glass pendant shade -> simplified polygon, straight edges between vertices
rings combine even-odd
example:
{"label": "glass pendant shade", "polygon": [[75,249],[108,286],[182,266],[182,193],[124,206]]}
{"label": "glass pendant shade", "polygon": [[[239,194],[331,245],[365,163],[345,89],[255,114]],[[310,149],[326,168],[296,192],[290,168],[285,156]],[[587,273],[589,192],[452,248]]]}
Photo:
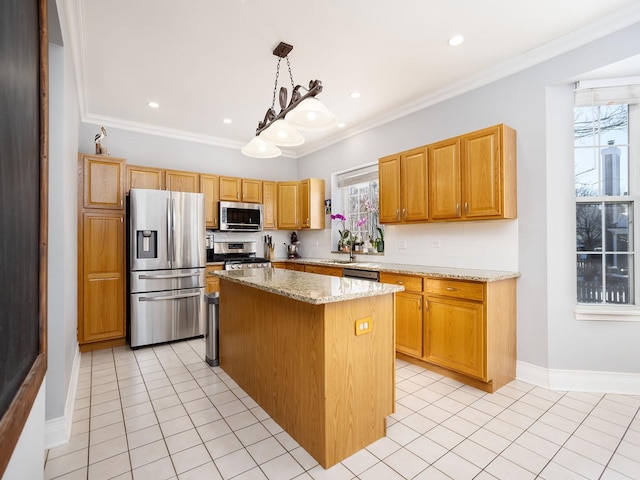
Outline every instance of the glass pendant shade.
{"label": "glass pendant shade", "polygon": [[258,136],[256,136],[244,147],[240,150],[244,155],[255,158],[273,158],[281,155],[281,151],[279,148],[272,144],[263,140],[263,139]]}
{"label": "glass pendant shade", "polygon": [[286,115],[286,120],[294,127],[301,130],[322,130],[332,127],[335,123],[335,116],[328,110],[324,104],[315,98],[309,97],[304,100]]}
{"label": "glass pendant shade", "polygon": [[268,142],[278,146],[289,147],[294,147],[304,143],[304,137],[285,120],[281,119],[277,120],[259,135]]}

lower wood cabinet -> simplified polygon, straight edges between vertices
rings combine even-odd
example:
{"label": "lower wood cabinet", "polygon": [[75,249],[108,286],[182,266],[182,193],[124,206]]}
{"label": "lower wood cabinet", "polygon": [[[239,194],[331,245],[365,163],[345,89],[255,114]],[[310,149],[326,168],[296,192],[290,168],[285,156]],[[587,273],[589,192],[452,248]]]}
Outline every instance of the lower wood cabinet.
{"label": "lower wood cabinet", "polygon": [[206,293],[220,292],[220,278],[212,272],[214,272],[218,270],[222,270],[224,267],[221,265],[215,265],[213,266],[206,266],[205,272],[206,286]]}
{"label": "lower wood cabinet", "polygon": [[314,273],[332,276],[341,277],[343,273],[343,269],[339,267],[326,266],[318,265],[304,265],[304,272]]}
{"label": "lower wood cabinet", "polygon": [[483,282],[402,275],[381,272],[380,282],[402,284],[406,291],[396,294],[396,351],[408,360],[418,363],[424,362],[443,373],[491,393],[515,378],[516,354],[516,278],[490,282]]}
{"label": "lower wood cabinet", "polygon": [[90,350],[125,343],[125,278],[124,211],[85,211],[81,216],[79,238],[80,236],[78,273],[79,277],[78,289],[78,339],[81,351]]}
{"label": "lower wood cabinet", "polygon": [[396,294],[396,350],[405,354],[417,357],[422,357],[423,349],[423,318],[424,314],[423,283],[422,277],[413,276],[381,272],[379,280],[383,283],[389,283],[401,285],[405,287],[405,291]]}
{"label": "lower wood cabinet", "polygon": [[272,267],[275,268],[279,268],[297,271],[305,271],[305,265],[300,263],[288,262],[272,262]]}

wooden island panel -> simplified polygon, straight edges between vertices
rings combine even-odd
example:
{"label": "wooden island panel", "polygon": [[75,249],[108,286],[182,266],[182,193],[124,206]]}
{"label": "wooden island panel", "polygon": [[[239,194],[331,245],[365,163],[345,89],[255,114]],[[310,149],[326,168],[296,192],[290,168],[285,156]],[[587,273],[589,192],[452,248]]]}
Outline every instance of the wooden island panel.
{"label": "wooden island panel", "polygon": [[[315,305],[230,281],[221,277],[220,315],[220,366],[286,431],[324,467],[328,468],[377,440],[385,435],[385,417],[393,413],[395,376],[394,349],[394,295],[390,294]],[[371,333],[356,336],[356,320],[370,318],[373,325]]]}

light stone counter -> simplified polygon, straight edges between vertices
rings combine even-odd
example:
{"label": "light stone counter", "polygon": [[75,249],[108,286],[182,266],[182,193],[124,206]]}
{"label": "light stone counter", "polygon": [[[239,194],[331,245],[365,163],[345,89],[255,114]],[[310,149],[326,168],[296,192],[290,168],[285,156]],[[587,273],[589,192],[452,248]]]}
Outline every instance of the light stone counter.
{"label": "light stone counter", "polygon": [[516,278],[521,275],[517,272],[491,270],[442,267],[387,263],[379,263],[363,261],[356,261],[348,263],[342,260],[322,259],[305,258],[297,259],[288,259],[285,258],[273,260],[279,262],[284,262],[330,266],[363,270],[372,270],[382,272],[415,275],[436,278],[446,278],[485,282],[493,282],[512,278]]}
{"label": "light stone counter", "polygon": [[230,271],[216,271],[215,274],[221,278],[310,304],[324,304],[399,292],[405,290],[402,286],[355,279],[345,278],[273,268]]}

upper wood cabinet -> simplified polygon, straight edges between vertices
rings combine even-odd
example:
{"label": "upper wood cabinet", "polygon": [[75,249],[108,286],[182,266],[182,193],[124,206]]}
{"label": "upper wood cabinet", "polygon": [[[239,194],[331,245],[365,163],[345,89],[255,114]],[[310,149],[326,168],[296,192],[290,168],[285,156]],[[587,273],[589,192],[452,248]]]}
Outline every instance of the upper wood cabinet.
{"label": "upper wood cabinet", "polygon": [[300,188],[299,192],[300,202],[300,211],[299,228],[310,229],[325,229],[324,199],[325,191],[325,184],[324,179],[311,178],[300,181]]}
{"label": "upper wood cabinet", "polygon": [[165,180],[166,190],[195,193],[199,193],[200,190],[199,173],[171,170],[165,170]]}
{"label": "upper wood cabinet", "polygon": [[242,179],[242,194],[241,201],[251,203],[263,203],[263,183],[261,180],[247,179]]}
{"label": "upper wood cabinet", "polygon": [[165,170],[156,168],[127,165],[126,170],[127,174],[126,189],[126,193],[128,194],[131,188],[153,189],[160,190],[165,190]]}
{"label": "upper wood cabinet", "polygon": [[517,218],[516,185],[516,135],[514,130],[502,124],[429,145],[429,179],[430,219],[435,221],[444,220],[463,220],[509,218]]}
{"label": "upper wood cabinet", "polygon": [[309,178],[298,182],[278,182],[277,219],[278,229],[324,229],[325,225],[324,200],[324,179]]}
{"label": "upper wood cabinet", "polygon": [[277,229],[277,183],[270,181],[262,181],[263,193],[262,197],[263,203],[263,229]]}
{"label": "upper wood cabinet", "polygon": [[125,184],[124,180],[125,176],[125,160],[113,157],[85,155],[81,154],[79,157],[79,181],[81,184],[84,208],[115,209],[120,209],[124,210],[125,204]]}
{"label": "upper wood cabinet", "polygon": [[221,201],[241,201],[241,195],[242,179],[237,177],[222,177],[222,175],[219,179],[219,193]]}
{"label": "upper wood cabinet", "polygon": [[299,192],[299,182],[295,181],[289,182],[278,182],[277,187],[277,225],[279,229],[295,229],[299,228],[300,207]]}
{"label": "upper wood cabinet", "polygon": [[250,203],[262,203],[262,180],[247,179],[236,177],[224,177],[220,176],[220,200],[225,201],[238,201]]}
{"label": "upper wood cabinet", "polygon": [[379,159],[380,219],[381,223],[404,223],[424,221],[428,221],[427,168],[427,152],[425,146]]}
{"label": "upper wood cabinet", "polygon": [[219,177],[215,175],[204,174],[200,174],[200,193],[205,194],[205,217],[206,227],[211,228],[218,228],[218,224],[219,210],[218,206],[219,200]]}

